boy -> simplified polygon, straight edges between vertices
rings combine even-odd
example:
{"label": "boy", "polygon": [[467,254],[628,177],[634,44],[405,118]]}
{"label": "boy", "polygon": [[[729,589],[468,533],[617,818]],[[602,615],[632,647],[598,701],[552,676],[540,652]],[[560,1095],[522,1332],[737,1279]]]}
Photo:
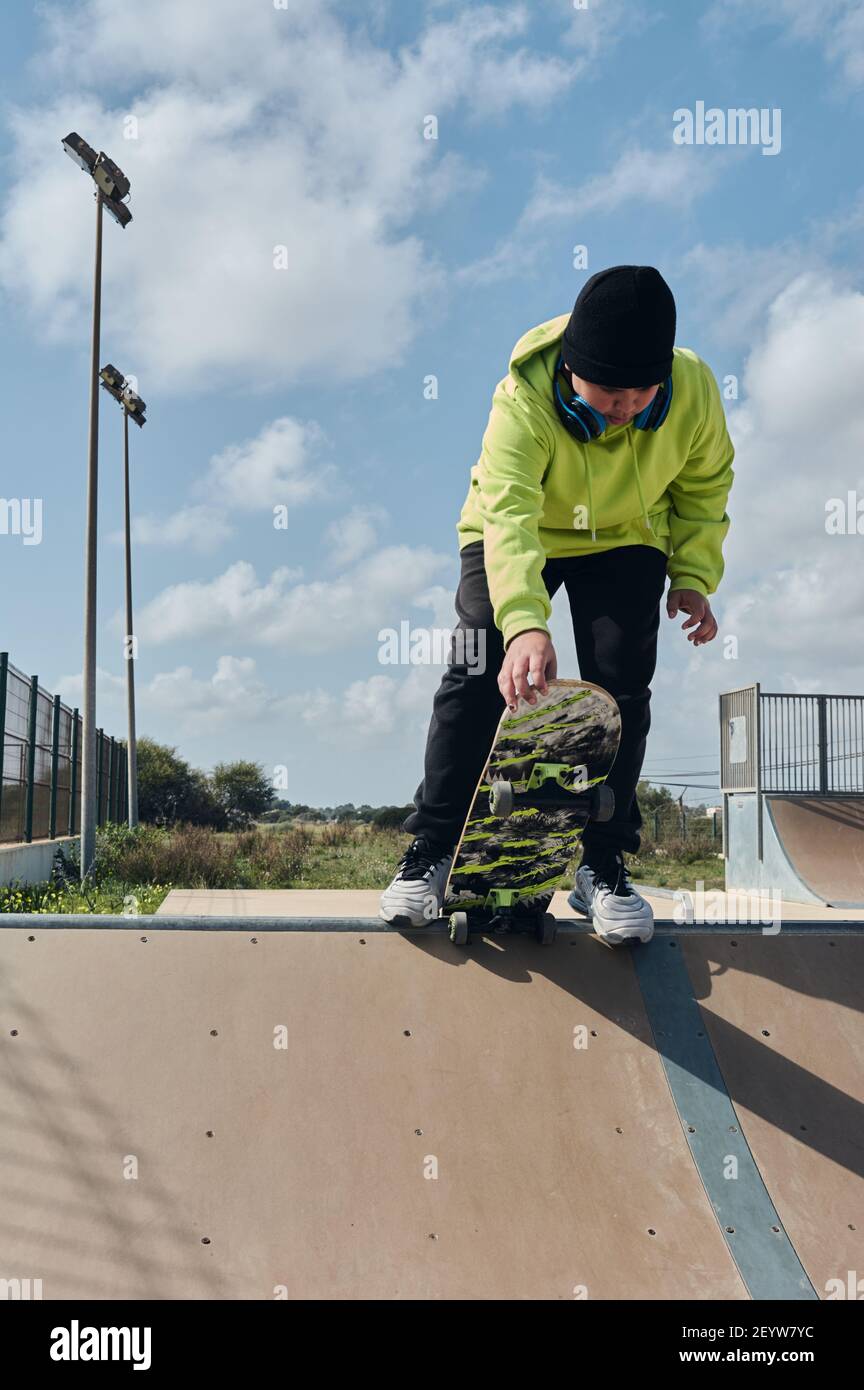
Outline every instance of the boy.
{"label": "boy", "polygon": [[622,854],[638,852],[642,821],[635,795],[650,723],[650,683],[655,669],[660,603],[669,574],[668,615],[689,614],[682,626],[695,646],[713,640],[718,628],[707,598],[721,582],[733,453],[717,384],[709,368],[692,350],[675,347],[676,311],[673,294],[656,268],[625,265],[601,270],[586,282],[569,317],[563,315],[527,332],[514,347],[507,376],[495,388],[490,418],[457,527],[462,570],[456,597],[457,625],[445,674],[435,697],[425,756],[425,775],[403,828],[415,836],[381,900],[380,917],[398,926],[425,926],[431,902],[440,905],[453,853],[505,703],[512,709],[519,694],[532,703],[558,670],[548,625],[551,595],[564,583],[571,610],[580,677],[607,689],[620,705],[622,724],[621,745],[608,781],[617,801],[613,820],[587,824],[570,904],[591,915],[596,933],[612,944],[653,935],[653,911],[630,883]]}

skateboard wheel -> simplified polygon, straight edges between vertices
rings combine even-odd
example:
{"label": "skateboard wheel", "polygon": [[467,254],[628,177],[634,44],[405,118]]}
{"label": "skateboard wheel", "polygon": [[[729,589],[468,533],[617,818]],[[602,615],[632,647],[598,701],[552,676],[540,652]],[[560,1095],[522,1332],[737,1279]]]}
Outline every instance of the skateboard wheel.
{"label": "skateboard wheel", "polygon": [[449,924],[449,934],[451,942],[458,945],[463,945],[467,943],[468,939],[468,917],[466,913],[462,912],[455,912],[450,915]]}
{"label": "skateboard wheel", "polygon": [[549,945],[553,944],[556,938],[557,928],[557,922],[553,914],[549,913],[545,913],[538,924],[537,935],[540,944],[545,945]]}
{"label": "skateboard wheel", "polygon": [[613,789],[605,784],[594,787],[591,806],[591,818],[597,821],[607,821],[613,818],[615,807],[615,798]]}
{"label": "skateboard wheel", "polygon": [[497,817],[506,818],[512,814],[513,806],[513,788],[511,782],[504,780],[497,780],[492,783],[490,798],[490,808],[493,815]]}

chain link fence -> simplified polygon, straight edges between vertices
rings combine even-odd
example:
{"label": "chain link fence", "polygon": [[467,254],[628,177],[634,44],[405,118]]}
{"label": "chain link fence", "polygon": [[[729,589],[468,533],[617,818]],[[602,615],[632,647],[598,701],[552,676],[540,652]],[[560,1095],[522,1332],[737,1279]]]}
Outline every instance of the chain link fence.
{"label": "chain link fence", "polygon": [[[81,721],[77,709],[70,709],[39,685],[37,676],[28,677],[8,662],[8,653],[0,653],[0,728],[4,732],[0,749],[0,843],[28,842],[77,834],[80,829],[81,745]],[[126,744],[97,730],[97,824],[123,820],[128,812]]]}
{"label": "chain link fence", "polygon": [[707,855],[720,855],[723,851],[722,807],[717,806],[709,812],[676,804],[656,809],[641,807],[643,820],[642,839],[644,849],[661,848],[701,852]]}

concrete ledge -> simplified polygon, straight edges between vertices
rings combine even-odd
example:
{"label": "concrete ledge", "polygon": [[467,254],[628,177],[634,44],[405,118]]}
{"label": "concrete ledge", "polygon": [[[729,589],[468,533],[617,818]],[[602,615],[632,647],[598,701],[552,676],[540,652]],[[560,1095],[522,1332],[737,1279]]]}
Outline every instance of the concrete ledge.
{"label": "concrete ledge", "polygon": [[[380,899],[380,889],[193,889],[177,888],[169,891],[155,914],[156,919],[167,917],[290,918],[365,919],[377,917]],[[759,903],[728,897],[719,891],[706,893],[705,914],[734,921],[759,916]],[[780,911],[781,920],[864,920],[864,911],[839,911],[821,906],[811,907],[783,902]],[[658,890],[648,887],[642,890],[653,909],[657,921],[673,916],[672,890]],[[549,910],[560,920],[577,918],[567,899],[567,892],[559,891],[554,894]],[[702,904],[694,902],[698,916]]]}
{"label": "concrete ledge", "polygon": [[66,837],[0,845],[0,884],[9,885],[15,882],[26,884],[42,883],[50,879],[53,857],[60,846],[70,846],[78,841],[78,836]]}

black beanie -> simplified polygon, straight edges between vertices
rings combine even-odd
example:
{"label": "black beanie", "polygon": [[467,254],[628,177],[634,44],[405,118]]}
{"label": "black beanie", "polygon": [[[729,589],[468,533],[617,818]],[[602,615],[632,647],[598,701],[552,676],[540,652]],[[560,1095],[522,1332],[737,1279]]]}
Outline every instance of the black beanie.
{"label": "black beanie", "polygon": [[611,387],[635,387],[650,386],[665,381],[672,370],[677,308],[670,288],[657,270],[650,266],[621,265],[599,271],[588,280],[580,292],[563,336],[562,351],[565,365],[585,381]]}

